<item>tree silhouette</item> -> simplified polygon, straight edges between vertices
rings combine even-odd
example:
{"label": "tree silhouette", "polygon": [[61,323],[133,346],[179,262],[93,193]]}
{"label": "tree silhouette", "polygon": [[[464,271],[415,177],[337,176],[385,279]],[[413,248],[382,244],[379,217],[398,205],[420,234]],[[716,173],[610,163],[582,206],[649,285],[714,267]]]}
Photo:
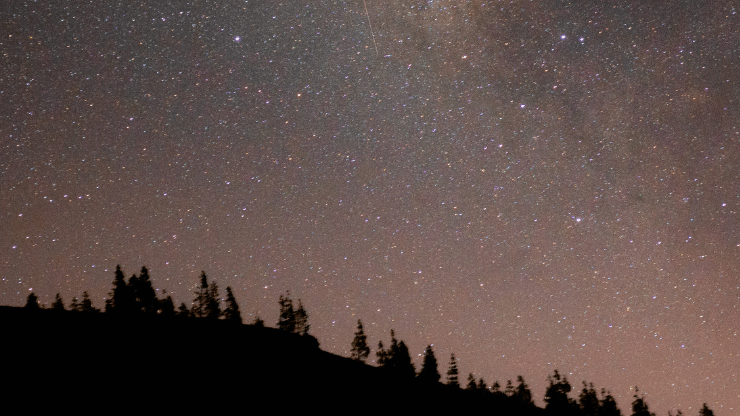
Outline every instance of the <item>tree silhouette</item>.
{"label": "tree silhouette", "polygon": [[400,341],[398,344],[398,350],[393,354],[392,361],[392,366],[394,373],[401,377],[408,378],[413,378],[416,374],[415,368],[411,360],[409,351],[404,341]]}
{"label": "tree silhouette", "polygon": [[311,325],[308,324],[308,315],[299,298],[298,300],[298,308],[294,311],[295,325],[295,333],[302,335],[307,335]]}
{"label": "tree silhouette", "polygon": [[484,393],[488,393],[489,392],[488,387],[486,383],[482,377],[478,380],[477,389],[477,391]]}
{"label": "tree silhouette", "polygon": [[224,319],[228,321],[241,324],[242,323],[242,319],[238,304],[230,286],[226,286],[226,306],[223,312]]}
{"label": "tree silhouette", "polygon": [[202,318],[206,316],[206,309],[208,304],[209,288],[206,272],[202,271],[200,277],[200,283],[197,287],[195,291],[195,297],[193,300],[193,304],[190,310],[191,316],[195,318]]}
{"label": "tree silhouette", "polygon": [[57,293],[54,301],[51,306],[51,309],[57,311],[62,311],[66,310],[62,299],[59,293]]}
{"label": "tree silhouette", "polygon": [[702,416],[714,416],[714,414],[712,410],[708,408],[707,404],[705,402],[700,410],[699,415]]}
{"label": "tree silhouette", "polygon": [[38,300],[38,298],[32,291],[28,296],[24,307],[28,309],[40,309],[40,306]]}
{"label": "tree silhouette", "polygon": [[87,313],[92,313],[99,312],[99,310],[94,307],[87,291],[84,291],[83,294],[82,299],[79,305],[78,304],[78,309],[80,312]]}
{"label": "tree silhouette", "polygon": [[423,360],[422,367],[419,373],[418,377],[422,380],[435,383],[439,382],[441,377],[438,370],[438,364],[431,345],[428,345],[425,350]]}
{"label": "tree silhouette", "polygon": [[115,313],[119,314],[124,313],[131,313],[135,307],[135,300],[133,292],[126,282],[122,271],[120,265],[117,265],[116,267],[112,290],[108,293],[108,298],[106,299],[105,310],[106,313]]}
{"label": "tree silhouette", "polygon": [[622,416],[621,410],[618,407],[616,401],[612,395],[608,392],[602,388],[601,393],[602,397],[599,402],[600,409],[599,410],[598,416]]}
{"label": "tree silhouette", "polygon": [[467,384],[464,390],[473,391],[477,390],[477,384],[474,375],[470,372],[467,378]]}
{"label": "tree silhouette", "polygon": [[147,314],[156,314],[159,309],[159,301],[157,298],[149,277],[148,269],[144,266],[141,270],[138,278],[134,275],[130,278],[129,285],[130,289],[133,294],[137,312],[143,312]]}
{"label": "tree silhouette", "polygon": [[507,384],[504,392],[507,397],[512,398],[513,398],[516,393],[516,391],[511,380],[507,380]]}
{"label": "tree silhouette", "polygon": [[204,318],[212,320],[217,320],[221,316],[220,303],[220,298],[218,292],[218,287],[217,283],[213,280],[208,287],[206,293],[204,313]]}
{"label": "tree silhouette", "polygon": [[568,395],[572,389],[572,388],[567,379],[559,374],[558,370],[554,370],[553,375],[549,375],[547,379],[550,385],[547,387],[544,399],[546,403],[545,409],[552,415],[562,415],[571,414],[577,406],[574,400],[569,398]]}
{"label": "tree silhouette", "polygon": [[289,291],[286,292],[286,296],[280,295],[279,300],[280,311],[278,323],[278,329],[282,330],[287,332],[294,333],[296,329],[296,321],[295,312],[293,307],[293,303],[290,297]]}
{"label": "tree silhouette", "polygon": [[258,316],[256,316],[255,319],[252,324],[253,325],[257,327],[264,327],[264,321]]}
{"label": "tree silhouette", "polygon": [[534,403],[532,399],[532,394],[528,386],[520,374],[517,378],[517,385],[514,391],[513,397],[515,401],[520,405],[524,407],[533,407]]}
{"label": "tree silhouette", "polygon": [[367,343],[367,339],[361,322],[358,318],[357,329],[354,335],[354,338],[351,345],[351,358],[354,360],[364,362],[366,361],[370,353],[370,349]]}
{"label": "tree silhouette", "polygon": [[160,301],[159,311],[161,315],[167,317],[171,317],[176,316],[176,313],[173,299],[169,294],[165,298]]}
{"label": "tree silhouette", "polygon": [[384,346],[381,339],[378,343],[378,345],[376,353],[377,359],[377,363],[379,367],[385,367],[387,364],[389,356],[389,352],[384,349]]}
{"label": "tree silhouette", "polygon": [[69,310],[72,311],[79,311],[79,305],[76,297],[73,297],[70,303],[70,307]]}
{"label": "tree silhouette", "polygon": [[457,361],[453,353],[451,353],[450,361],[449,366],[447,373],[447,385],[453,386],[459,388],[460,384],[459,383],[459,376],[458,372]]}
{"label": "tree silhouette", "polygon": [[655,416],[655,414],[650,412],[648,406],[643,397],[639,394],[639,390],[637,386],[635,388],[635,393],[633,397],[634,399],[632,403],[632,409],[633,411],[632,416]]}
{"label": "tree silhouette", "polygon": [[589,386],[584,380],[582,390],[579,396],[579,404],[581,411],[581,416],[598,416],[600,409],[600,405],[598,397],[592,382]]}
{"label": "tree silhouette", "polygon": [[183,302],[178,308],[177,312],[177,316],[184,318],[191,316],[191,312],[188,309],[185,303]]}
{"label": "tree silhouette", "polygon": [[378,356],[378,362],[381,367],[389,369],[395,376],[406,378],[413,378],[416,374],[415,369],[410,357],[408,349],[405,343],[396,339],[394,330],[391,330],[391,344],[388,350],[384,350],[382,342],[379,342],[377,354]]}

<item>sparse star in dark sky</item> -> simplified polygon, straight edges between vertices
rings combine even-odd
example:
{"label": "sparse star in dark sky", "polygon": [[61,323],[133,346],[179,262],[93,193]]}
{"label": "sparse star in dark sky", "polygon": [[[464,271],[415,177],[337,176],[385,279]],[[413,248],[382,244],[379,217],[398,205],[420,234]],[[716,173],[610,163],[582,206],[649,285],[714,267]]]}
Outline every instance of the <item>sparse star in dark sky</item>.
{"label": "sparse star in dark sky", "polygon": [[247,322],[259,315],[269,326],[277,322],[277,297],[288,290],[306,306],[313,333],[327,351],[348,356],[357,318],[362,319],[371,347],[389,340],[391,328],[407,343],[419,367],[424,348],[432,342],[441,364],[454,351],[462,378],[470,372],[492,384],[523,375],[541,405],[548,374],[558,368],[578,390],[584,380],[611,391],[625,412],[638,385],[657,415],[677,408],[694,415],[705,401],[720,416],[740,410],[738,371],[740,220],[740,75],[740,17],[731,3],[680,2],[669,8],[636,1],[605,7],[602,2],[492,1],[382,1],[352,2],[283,2],[251,0],[215,3],[13,1],[3,13],[0,40],[1,151],[0,156],[0,304],[21,306],[31,290],[48,306],[58,291],[67,302],[87,289],[97,307],[102,307],[118,263],[128,276],[146,265],[157,290],[189,304],[202,269],[223,288],[231,285]]}

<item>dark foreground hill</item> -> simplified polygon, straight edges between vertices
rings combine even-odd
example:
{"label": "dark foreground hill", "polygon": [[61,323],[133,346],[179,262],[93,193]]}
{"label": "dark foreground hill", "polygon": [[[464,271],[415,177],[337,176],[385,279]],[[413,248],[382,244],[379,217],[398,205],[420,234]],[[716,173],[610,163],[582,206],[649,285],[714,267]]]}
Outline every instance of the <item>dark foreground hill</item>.
{"label": "dark foreground hill", "polygon": [[405,413],[456,414],[462,411],[485,410],[487,414],[524,414],[497,406],[490,400],[470,392],[437,383],[425,384],[416,379],[399,379],[385,370],[322,351],[314,337],[287,333],[276,329],[216,321],[154,317],[118,318],[110,315],[0,307],[0,351],[3,363],[2,379],[11,385],[1,393],[5,403],[20,402],[29,406],[40,405],[58,408],[118,413],[131,410],[147,413],[154,411],[216,414],[237,411],[243,414],[311,410],[340,414]]}

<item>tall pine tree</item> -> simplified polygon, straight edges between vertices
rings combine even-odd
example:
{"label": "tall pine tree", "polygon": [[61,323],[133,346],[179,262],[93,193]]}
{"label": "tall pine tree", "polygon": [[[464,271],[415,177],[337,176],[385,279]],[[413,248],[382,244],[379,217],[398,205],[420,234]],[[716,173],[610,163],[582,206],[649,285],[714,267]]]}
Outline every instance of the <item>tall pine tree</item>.
{"label": "tall pine tree", "polygon": [[294,311],[295,325],[295,333],[302,335],[307,335],[311,325],[308,324],[308,315],[300,299],[298,299],[298,308]]}
{"label": "tall pine tree", "polygon": [[353,360],[365,362],[370,354],[370,349],[367,343],[367,339],[361,322],[358,318],[357,331],[355,332],[351,347],[351,357]]}
{"label": "tall pine tree", "polygon": [[226,306],[223,312],[224,319],[227,321],[242,324],[242,319],[238,304],[236,300],[232,290],[230,286],[226,286]]}
{"label": "tall pine tree", "polygon": [[438,370],[438,364],[431,345],[428,345],[425,350],[423,360],[422,367],[418,375],[419,379],[434,383],[439,382],[441,377]]}
{"label": "tall pine tree", "polygon": [[452,352],[450,359],[449,367],[447,373],[447,385],[453,386],[459,388],[460,384],[459,383],[459,376],[458,372],[457,361],[453,353]]}
{"label": "tall pine tree", "polygon": [[279,300],[280,313],[279,314],[278,327],[279,329],[290,333],[294,333],[296,329],[296,324],[295,311],[293,307],[292,299],[290,299],[290,292],[286,292],[286,296],[280,295]]}

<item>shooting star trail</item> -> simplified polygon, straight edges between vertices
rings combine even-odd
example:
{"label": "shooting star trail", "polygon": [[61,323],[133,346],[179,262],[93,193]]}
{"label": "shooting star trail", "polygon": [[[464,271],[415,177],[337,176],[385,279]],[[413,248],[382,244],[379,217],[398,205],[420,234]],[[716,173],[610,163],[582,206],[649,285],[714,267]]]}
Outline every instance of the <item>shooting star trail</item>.
{"label": "shooting star trail", "polygon": [[366,12],[366,14],[368,18],[368,22],[370,29],[374,45],[376,52],[376,57],[378,54],[377,43],[376,43],[373,31],[367,7],[366,0],[363,0],[364,5]]}

